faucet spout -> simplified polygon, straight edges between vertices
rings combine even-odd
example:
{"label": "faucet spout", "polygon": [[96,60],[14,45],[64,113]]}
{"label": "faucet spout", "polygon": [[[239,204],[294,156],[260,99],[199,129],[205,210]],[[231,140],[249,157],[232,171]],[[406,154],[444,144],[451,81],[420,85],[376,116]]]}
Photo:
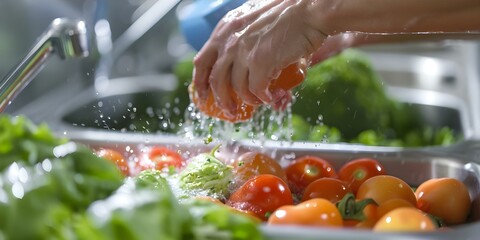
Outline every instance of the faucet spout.
{"label": "faucet spout", "polygon": [[56,54],[62,59],[67,59],[81,57],[85,57],[89,55],[86,27],[84,21],[66,19],[62,18],[58,18],[53,20],[49,27],[38,39],[32,48],[27,54],[0,82],[0,112],[3,112],[4,110],[18,94],[22,90],[31,82],[43,68],[51,55]]}

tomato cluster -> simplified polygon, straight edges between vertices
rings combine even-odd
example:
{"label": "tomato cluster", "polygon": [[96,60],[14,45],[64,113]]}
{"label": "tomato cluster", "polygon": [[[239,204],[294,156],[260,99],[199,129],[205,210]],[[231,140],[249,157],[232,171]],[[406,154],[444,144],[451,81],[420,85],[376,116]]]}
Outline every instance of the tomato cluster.
{"label": "tomato cluster", "polygon": [[99,156],[109,160],[115,163],[124,176],[133,176],[146,169],[155,169],[163,171],[180,170],[185,164],[185,160],[180,153],[166,146],[159,145],[155,146],[143,147],[141,153],[137,155],[128,155],[112,148],[105,148],[105,147],[94,149],[94,153]]}
{"label": "tomato cluster", "polygon": [[451,178],[439,178],[428,180],[421,184],[415,189],[400,178],[388,174],[386,170],[378,160],[370,158],[363,158],[355,159],[346,163],[337,170],[329,161],[315,156],[302,156],[291,162],[286,166],[280,166],[278,162],[261,153],[255,152],[249,152],[240,156],[234,163],[234,168],[240,183],[225,203],[229,206],[246,211],[271,225],[284,224],[311,226],[360,228],[376,231],[430,231],[467,222],[471,201],[467,187],[461,181]]}
{"label": "tomato cluster", "polygon": [[[360,158],[349,161],[337,169],[328,160],[309,155],[298,157],[284,166],[268,155],[254,151],[242,153],[231,162],[235,178],[232,184],[232,190],[226,201],[212,200],[225,205],[240,213],[245,214],[271,225],[284,224],[310,226],[359,228],[377,231],[429,231],[465,223],[471,210],[471,200],[468,188],[459,180],[452,178],[436,178],[425,181],[414,188],[400,178],[388,174],[386,169],[378,160],[371,158]],[[166,147],[156,146],[144,148],[140,157],[127,164],[125,156],[111,149],[98,149],[95,153],[116,163],[120,170],[128,177],[144,169],[180,170],[186,162],[178,152]]]}

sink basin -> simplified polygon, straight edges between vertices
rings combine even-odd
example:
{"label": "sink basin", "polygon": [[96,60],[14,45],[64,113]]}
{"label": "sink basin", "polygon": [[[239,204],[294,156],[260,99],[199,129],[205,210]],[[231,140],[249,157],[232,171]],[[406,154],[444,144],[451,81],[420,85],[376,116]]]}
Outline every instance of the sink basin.
{"label": "sink basin", "polygon": [[[146,134],[157,134],[174,135],[177,131],[185,113],[186,103],[178,103],[179,98],[186,98],[175,92],[178,82],[174,74],[163,74],[161,75],[132,77],[112,79],[108,81],[108,86],[99,90],[92,86],[78,93],[73,93],[75,97],[70,97],[57,108],[43,111],[45,103],[34,104],[30,109],[35,109],[33,120],[37,122],[46,121],[53,129],[64,133],[70,131],[84,130],[126,132]],[[452,84],[451,80],[460,80],[455,69],[446,62],[442,61],[435,62],[434,58],[420,58],[424,63],[427,59],[433,65],[437,64],[441,71],[424,71],[417,65],[419,58],[396,55],[376,55],[371,55],[374,67],[384,81],[387,94],[394,99],[406,104],[412,116],[424,125],[435,128],[448,127],[456,134],[463,136],[463,139],[468,139],[473,134],[472,117],[464,99],[451,92],[441,91]],[[421,88],[418,84],[426,79],[437,86],[429,88]],[[396,79],[400,77],[404,80],[398,85]],[[395,69],[395,61],[398,67]],[[53,101],[57,101],[54,97]]]}
{"label": "sink basin", "polygon": [[140,132],[145,133],[152,133],[159,132],[170,133],[175,132],[176,124],[171,119],[179,119],[182,115],[182,111],[175,107],[171,93],[175,89],[177,82],[175,77],[171,75],[167,74],[147,77],[127,78],[122,78],[109,80],[108,85],[104,90],[94,94],[94,89],[88,89],[79,96],[82,101],[72,101],[64,106],[61,112],[61,121],[75,128],[89,128],[103,130]]}
{"label": "sink basin", "polygon": [[[176,80],[174,76],[166,75],[148,79],[140,77],[136,79],[128,78],[111,80],[108,89],[97,94],[81,97],[86,100],[81,102],[74,101],[74,105],[69,105],[61,115],[61,121],[75,128],[85,128],[128,132],[149,133],[175,133],[178,129],[178,124],[183,118],[186,107],[185,103],[179,107],[172,92],[175,88]],[[413,118],[423,125],[435,128],[447,127],[453,130],[455,134],[467,137],[472,133],[469,114],[465,102],[451,92],[439,91],[452,82],[448,80],[457,81],[455,69],[447,62],[431,58],[396,55],[376,54],[370,56],[375,69],[384,81],[388,96],[406,105]],[[429,62],[431,66],[436,66],[437,71],[421,71],[419,64]],[[418,83],[429,81],[430,88],[421,88]],[[433,83],[438,85],[432,87]]]}

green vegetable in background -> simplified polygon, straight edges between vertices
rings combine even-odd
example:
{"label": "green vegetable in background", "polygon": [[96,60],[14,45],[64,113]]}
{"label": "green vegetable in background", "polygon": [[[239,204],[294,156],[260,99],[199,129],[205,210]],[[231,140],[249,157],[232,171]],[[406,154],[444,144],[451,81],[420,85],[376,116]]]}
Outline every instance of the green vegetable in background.
{"label": "green vegetable in background", "polygon": [[321,117],[324,124],[328,126],[337,128],[345,139],[355,138],[361,131],[369,129],[380,130],[387,128],[391,122],[389,113],[392,103],[385,93],[383,87],[371,65],[367,58],[359,52],[350,49],[319,64],[315,65],[308,70],[306,79],[298,90],[296,102],[292,106],[293,113],[300,115],[313,125],[318,124],[319,115]]}
{"label": "green vegetable in background", "polygon": [[188,192],[196,193],[194,195],[202,194],[220,199],[225,199],[229,191],[229,188],[232,182],[233,176],[232,166],[226,164],[214,156],[214,154],[218,149],[219,145],[209,153],[202,153],[197,155],[190,159],[185,168],[179,175],[179,187]]}
{"label": "green vegetable in background", "polygon": [[341,141],[341,135],[340,131],[336,128],[332,127],[329,127],[325,125],[315,125],[311,130],[309,135],[308,140],[315,142],[316,142],[336,143]]}
{"label": "green vegetable in background", "polygon": [[38,127],[23,117],[12,117],[5,115],[0,115],[0,132],[1,136],[0,149],[1,168],[0,177],[0,230],[10,239],[71,239],[68,234],[68,227],[63,228],[75,214],[83,212],[93,201],[107,197],[123,183],[122,177],[116,166],[111,162],[96,156],[87,147],[55,138],[45,125]]}

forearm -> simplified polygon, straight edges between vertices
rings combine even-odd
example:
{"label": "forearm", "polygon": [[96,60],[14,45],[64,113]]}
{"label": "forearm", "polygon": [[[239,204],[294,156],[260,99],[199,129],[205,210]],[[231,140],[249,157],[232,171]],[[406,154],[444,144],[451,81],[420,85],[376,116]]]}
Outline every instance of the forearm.
{"label": "forearm", "polygon": [[449,0],[445,1],[439,0],[334,0],[313,0],[309,6],[310,17],[309,19],[316,28],[326,34],[333,35],[340,33],[349,32],[380,33],[407,33],[430,32],[459,32],[480,30],[480,1],[476,0]]}

